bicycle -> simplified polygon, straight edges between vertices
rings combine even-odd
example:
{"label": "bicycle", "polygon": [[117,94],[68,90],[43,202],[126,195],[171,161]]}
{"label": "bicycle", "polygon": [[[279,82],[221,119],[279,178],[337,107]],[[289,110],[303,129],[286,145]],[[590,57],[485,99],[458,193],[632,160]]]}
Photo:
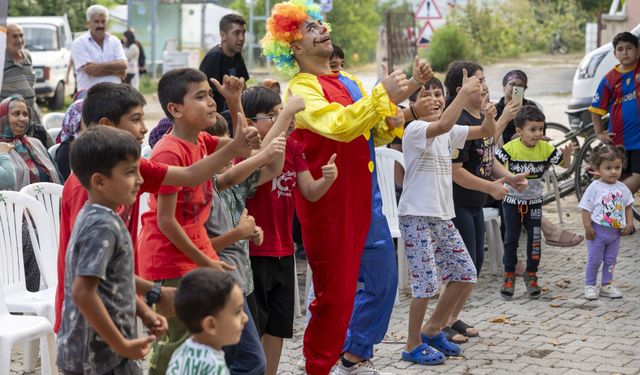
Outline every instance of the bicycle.
{"label": "bicycle", "polygon": [[[577,200],[580,201],[585,190],[597,176],[593,172],[590,162],[591,156],[595,151],[604,146],[604,144],[594,133],[586,139],[576,160],[576,172],[574,176],[574,188]],[[632,206],[634,218],[640,221],[640,195],[638,191],[634,195],[635,200]],[[603,128],[607,128],[607,124],[603,122]],[[593,128],[593,123],[589,125]]]}

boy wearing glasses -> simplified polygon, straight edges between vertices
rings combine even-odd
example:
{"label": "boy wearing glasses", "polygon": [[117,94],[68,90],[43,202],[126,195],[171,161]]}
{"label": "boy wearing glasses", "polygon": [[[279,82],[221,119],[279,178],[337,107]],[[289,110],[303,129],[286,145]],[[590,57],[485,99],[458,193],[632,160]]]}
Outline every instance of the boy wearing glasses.
{"label": "boy wearing glasses", "polygon": [[[287,140],[282,174],[257,188],[253,197],[246,200],[246,207],[255,219],[255,224],[263,228],[264,238],[262,245],[250,244],[250,256],[254,282],[254,299],[249,299],[250,310],[255,313],[254,319],[261,339],[266,359],[266,375],[276,375],[284,338],[291,338],[293,334],[295,276],[294,271],[294,245],[292,235],[292,228],[294,209],[294,195],[299,193],[309,201],[317,201],[328,191],[338,174],[334,154],[322,168],[322,173],[317,180],[310,173],[301,144],[290,137]],[[305,109],[304,102],[301,97],[292,95],[284,109],[280,97],[268,88],[260,86],[255,86],[247,89],[242,96],[242,106],[251,125],[255,127],[263,139],[277,120],[288,123],[287,136],[293,131],[295,126],[295,114]]]}

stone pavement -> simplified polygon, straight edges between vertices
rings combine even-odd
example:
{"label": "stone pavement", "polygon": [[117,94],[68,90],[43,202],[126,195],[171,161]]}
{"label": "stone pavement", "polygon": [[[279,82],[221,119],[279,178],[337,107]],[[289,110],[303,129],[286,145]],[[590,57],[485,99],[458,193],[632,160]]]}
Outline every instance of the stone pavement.
{"label": "stone pavement", "polygon": [[[589,302],[582,297],[584,277],[585,243],[570,249],[557,248],[544,245],[539,276],[541,285],[548,289],[539,300],[530,300],[524,296],[525,286],[519,279],[516,285],[516,297],[511,301],[504,301],[497,292],[502,279],[489,273],[489,264],[485,269],[462,317],[467,322],[476,325],[481,331],[481,337],[470,339],[469,343],[463,345],[463,357],[448,359],[444,365],[428,367],[400,361],[400,353],[405,343],[409,298],[404,294],[394,311],[385,341],[376,347],[373,362],[379,370],[396,374],[420,374],[430,372],[461,374],[510,374],[515,372],[525,374],[636,374],[640,373],[640,259],[639,253],[640,233],[623,239],[615,277],[616,283],[624,294],[624,298],[616,300],[605,298]],[[294,338],[286,341],[279,373],[284,375],[305,374],[296,364],[302,355],[303,318],[296,318]],[[574,196],[570,196],[562,199],[565,214],[563,227],[569,230],[582,232],[581,220]],[[11,375],[21,374],[21,348],[15,348],[12,354]],[[545,216],[557,223],[555,203],[544,207]],[[300,271],[301,294],[304,292],[304,272]],[[305,270],[305,263],[298,263],[298,270]]]}
{"label": "stone pavement", "polygon": [[[443,366],[423,366],[402,361],[399,357],[405,342],[410,298],[404,296],[394,310],[388,332],[383,342],[376,347],[373,362],[379,370],[396,374],[421,374],[429,372],[457,374],[588,374],[593,373],[616,374],[640,374],[640,257],[638,253],[640,234],[623,238],[614,280],[625,296],[621,299],[602,298],[589,302],[582,297],[586,254],[586,242],[574,248],[560,248],[544,245],[539,274],[541,286],[546,290],[539,300],[529,300],[525,295],[524,283],[517,279],[515,299],[507,302],[499,296],[500,277],[489,274],[489,265],[485,263],[483,272],[462,316],[463,320],[481,329],[481,336],[463,344],[462,358],[449,358]],[[294,339],[286,341],[279,374],[305,374],[297,365],[302,353],[303,317],[296,320]],[[582,233],[581,220],[574,195],[562,199],[564,215],[564,228]],[[559,221],[554,203],[544,207],[545,216],[555,222]]]}

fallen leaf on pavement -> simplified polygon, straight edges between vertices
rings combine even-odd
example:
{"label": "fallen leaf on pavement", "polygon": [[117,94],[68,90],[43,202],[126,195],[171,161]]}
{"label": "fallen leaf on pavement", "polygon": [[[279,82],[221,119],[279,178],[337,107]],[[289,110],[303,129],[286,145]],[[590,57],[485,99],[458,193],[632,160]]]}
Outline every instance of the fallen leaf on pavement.
{"label": "fallen leaf on pavement", "polygon": [[560,341],[556,339],[550,339],[548,342],[553,345],[556,346],[560,345]]}
{"label": "fallen leaf on pavement", "polygon": [[488,321],[491,323],[506,324],[510,324],[511,322],[509,318],[505,315],[501,315],[490,319]]}

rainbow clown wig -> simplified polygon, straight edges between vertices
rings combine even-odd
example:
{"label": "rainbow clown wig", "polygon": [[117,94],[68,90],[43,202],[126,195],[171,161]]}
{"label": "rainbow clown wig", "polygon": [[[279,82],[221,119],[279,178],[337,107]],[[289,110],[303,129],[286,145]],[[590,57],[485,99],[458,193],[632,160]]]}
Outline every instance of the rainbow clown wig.
{"label": "rainbow clown wig", "polygon": [[265,36],[261,41],[261,45],[263,49],[263,54],[270,61],[275,64],[278,69],[286,74],[291,75],[295,74],[298,68],[293,56],[293,52],[291,46],[292,42],[302,39],[302,35],[298,28],[300,24],[310,17],[319,21],[323,21],[323,17],[320,12],[320,6],[311,0],[291,0],[289,1],[277,4],[273,7],[271,16],[267,19],[267,32]]}

